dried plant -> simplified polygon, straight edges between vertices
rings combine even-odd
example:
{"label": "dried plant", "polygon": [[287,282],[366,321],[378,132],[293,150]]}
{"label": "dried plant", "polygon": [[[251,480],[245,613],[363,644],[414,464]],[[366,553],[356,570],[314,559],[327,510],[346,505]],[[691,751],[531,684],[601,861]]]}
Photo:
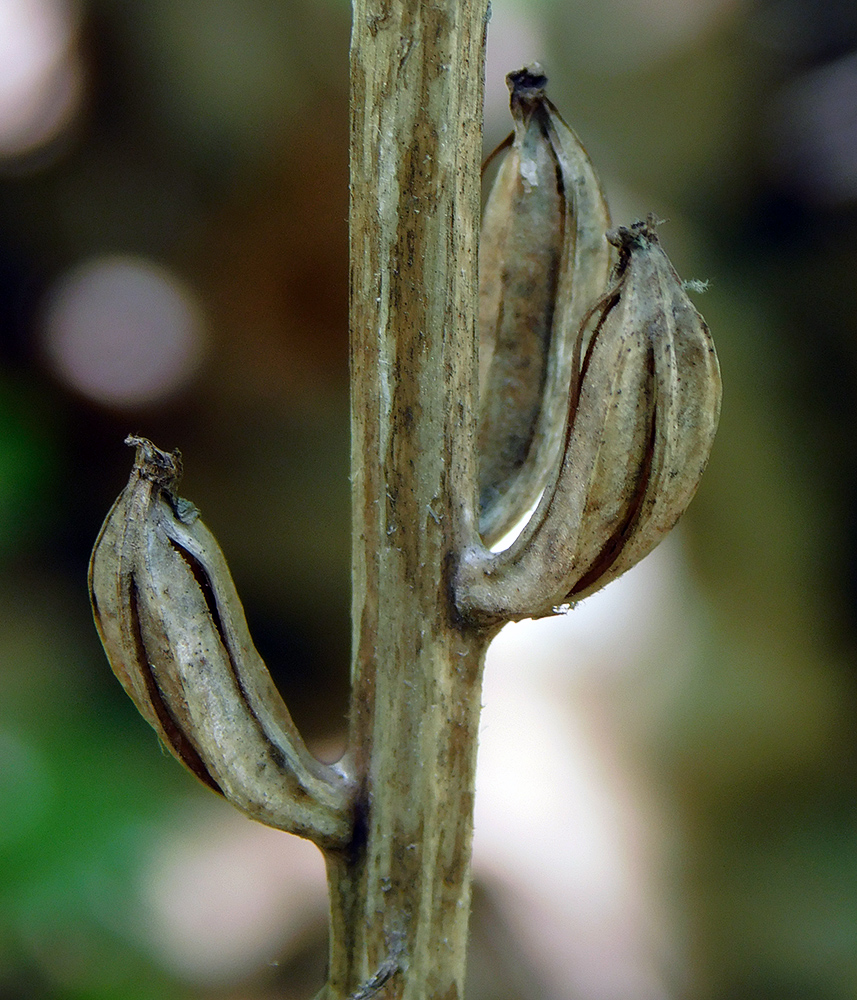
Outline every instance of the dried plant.
{"label": "dried plant", "polygon": [[[114,672],[165,745],[197,777],[252,818],[315,841],[327,860],[331,922],[329,977],[324,993],[331,1000],[363,1000],[383,990],[390,997],[453,999],[462,995],[468,912],[476,740],[484,652],[505,621],[549,615],[602,586],[644,557],[672,527],[694,495],[708,457],[720,412],[720,379],[711,337],[659,244],[654,218],[612,231],[601,187],[583,147],[544,94],[545,79],[536,66],[509,76],[515,127],[488,200],[476,269],[485,4],[356,2],[352,43],[351,317],[354,643],[349,744],[337,766],[321,765],[308,751],[252,642],[224,556],[194,507],[176,494],[181,458],[138,437],[132,478],[106,519],[90,561],[90,587],[96,624]],[[542,495],[516,542],[498,554],[489,548]]]}

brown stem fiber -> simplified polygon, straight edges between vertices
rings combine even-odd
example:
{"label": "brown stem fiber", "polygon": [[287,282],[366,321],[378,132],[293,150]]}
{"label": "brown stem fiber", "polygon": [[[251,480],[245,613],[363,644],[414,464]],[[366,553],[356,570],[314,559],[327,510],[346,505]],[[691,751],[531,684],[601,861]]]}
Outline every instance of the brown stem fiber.
{"label": "brown stem fiber", "polygon": [[355,0],[351,56],[351,187],[350,232],[353,532],[353,645],[350,749],[345,763],[359,785],[354,839],[348,850],[328,854],[332,925],[328,996],[337,1000],[383,991],[384,997],[454,1000],[462,995],[469,900],[474,771],[485,634],[460,623],[451,598],[452,557],[473,540],[477,271],[484,35],[487,2]]}

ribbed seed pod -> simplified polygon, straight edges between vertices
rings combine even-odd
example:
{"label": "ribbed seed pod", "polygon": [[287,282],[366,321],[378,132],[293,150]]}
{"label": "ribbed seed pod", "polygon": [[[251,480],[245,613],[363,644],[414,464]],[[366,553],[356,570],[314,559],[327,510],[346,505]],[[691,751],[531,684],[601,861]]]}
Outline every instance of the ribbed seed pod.
{"label": "ribbed seed pod", "polygon": [[544,93],[546,78],[536,66],[508,75],[515,134],[498,151],[509,145],[489,194],[484,211],[479,249],[480,408],[478,441],[480,460],[480,533],[489,546],[516,524],[537,499],[559,457],[566,420],[575,339],[585,313],[603,291],[610,268],[610,249],[604,235],[609,227],[609,214],[600,183],[582,145]]}
{"label": "ribbed seed pod", "polygon": [[620,249],[615,284],[591,311],[578,336],[578,351],[587,345],[583,360],[576,362],[565,448],[559,469],[524,531],[510,548],[496,555],[477,547],[463,554],[457,580],[457,604],[463,615],[489,622],[550,615],[556,606],[594,592],[640,560],[654,548],[681,516],[695,493],[709,456],[719,418],[721,386],[718,362],[708,328],[691,302],[657,239],[655,219],[610,233],[610,241]]}
{"label": "ribbed seed pod", "polygon": [[138,450],[129,483],[107,516],[93,550],[89,571],[90,594],[95,622],[112,669],[144,717],[154,727],[162,742],[194,775],[256,820],[311,838],[324,847],[342,845],[349,835],[348,788],[339,772],[318,762],[307,750],[250,637],[244,614],[223,554],[193,505],[175,495],[174,488],[181,472],[180,454],[161,451],[144,438],[127,438]]}
{"label": "ribbed seed pod", "polygon": [[709,457],[719,421],[722,387],[718,360],[709,328],[688,297],[683,284],[658,241],[656,220],[652,217],[607,235],[619,251],[620,302],[627,315],[610,318],[611,308],[605,310],[601,323],[613,322],[639,328],[650,346],[654,400],[654,416],[651,439],[633,505],[622,527],[600,551],[568,596],[577,598],[597,590],[637,563],[663,539],[681,517],[695,494]]}

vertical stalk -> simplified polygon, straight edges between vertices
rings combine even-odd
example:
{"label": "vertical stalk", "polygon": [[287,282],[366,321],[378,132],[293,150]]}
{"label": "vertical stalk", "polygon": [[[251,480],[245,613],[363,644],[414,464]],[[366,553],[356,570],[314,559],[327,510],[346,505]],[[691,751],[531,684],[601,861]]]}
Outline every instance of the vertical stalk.
{"label": "vertical stalk", "polygon": [[484,36],[487,0],[355,0],[351,55],[351,320],[353,536],[353,644],[350,762],[360,788],[354,840],[348,852],[328,855],[332,926],[328,997],[369,996],[384,982],[385,997],[454,1000],[462,995],[469,905],[473,791],[482,666],[487,637],[458,621],[451,599],[451,562],[473,538],[477,280],[476,259],[479,207]]}

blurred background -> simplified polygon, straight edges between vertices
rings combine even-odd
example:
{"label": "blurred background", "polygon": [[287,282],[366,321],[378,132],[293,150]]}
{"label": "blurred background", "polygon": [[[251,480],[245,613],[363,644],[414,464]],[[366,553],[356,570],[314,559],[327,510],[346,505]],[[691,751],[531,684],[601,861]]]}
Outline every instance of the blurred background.
{"label": "blurred background", "polygon": [[[133,461],[122,439],[132,431],[185,454],[183,493],[198,505],[229,557],[255,638],[304,734],[322,755],[337,756],[344,722],[348,663],[347,76],[349,9],[344,0],[147,0],[0,0],[0,1000],[210,1000],[310,997],[324,981],[325,901],[321,860],[313,846],[242,819],[166,756],[111,674],[92,626],[84,577],[91,544]],[[602,175],[617,224],[654,212],[666,220],[660,238],[682,277],[710,281],[698,303],[715,335],[725,384],[722,426],[700,492],[675,535],[638,568],[560,620],[508,627],[488,654],[477,812],[470,1000],[844,1000],[857,994],[857,7],[852,0],[494,0],[488,39],[486,152],[509,131],[505,73],[538,59],[551,77],[550,95],[582,138]]]}

